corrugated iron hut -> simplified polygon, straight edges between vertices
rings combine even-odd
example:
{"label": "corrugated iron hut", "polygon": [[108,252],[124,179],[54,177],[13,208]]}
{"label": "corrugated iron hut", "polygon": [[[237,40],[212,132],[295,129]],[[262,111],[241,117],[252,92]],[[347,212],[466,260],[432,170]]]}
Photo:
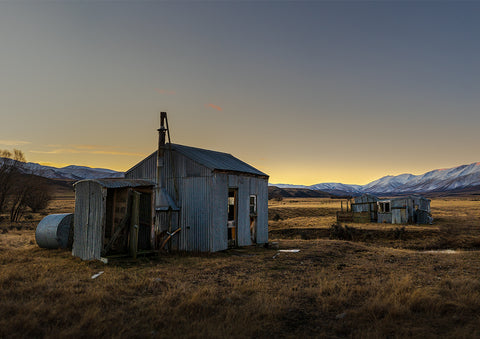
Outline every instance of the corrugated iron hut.
{"label": "corrugated iron hut", "polygon": [[407,223],[428,224],[433,221],[430,211],[430,200],[422,196],[418,196],[414,195],[414,196],[401,197],[388,199],[381,199],[377,202],[378,208],[378,212],[377,214],[379,223],[383,223],[402,224]]}
{"label": "corrugated iron hut", "polygon": [[385,198],[381,199],[375,196],[368,194],[364,194],[356,197],[351,205],[351,221],[356,222],[373,222],[399,224],[413,223],[422,224],[427,224],[433,221],[430,211],[430,200],[422,196],[415,195],[403,197],[389,198]]}
{"label": "corrugated iron hut", "polygon": [[126,179],[156,181],[154,206],[155,210],[154,226],[156,247],[161,247],[168,241],[167,246],[173,250],[213,252],[237,246],[268,243],[268,175],[229,154],[165,142],[165,132],[169,133],[166,113],[162,113],[159,134],[159,149],[125,173]]}
{"label": "corrugated iron hut", "polygon": [[166,247],[176,250],[213,252],[236,246],[268,243],[268,175],[229,154],[174,144],[166,143],[165,136],[168,131],[167,115],[162,111],[158,150],[126,172],[125,179],[84,180],[75,183],[74,240],[72,254],[86,260],[99,259],[103,256],[119,253],[130,253],[134,258],[141,250],[156,250]]}
{"label": "corrugated iron hut", "polygon": [[139,250],[147,250],[152,249],[153,229],[153,188],[156,183],[145,180],[106,179],[99,179],[95,180],[82,180],[74,183],[75,195],[74,233],[72,254],[85,260],[98,259],[108,254],[123,253],[131,253],[134,257]]}

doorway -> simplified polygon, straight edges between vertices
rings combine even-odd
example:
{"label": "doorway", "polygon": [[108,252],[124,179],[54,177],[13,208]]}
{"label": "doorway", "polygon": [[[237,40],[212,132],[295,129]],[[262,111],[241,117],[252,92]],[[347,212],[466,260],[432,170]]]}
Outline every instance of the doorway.
{"label": "doorway", "polygon": [[238,188],[229,188],[228,193],[228,212],[227,229],[227,233],[228,247],[237,247],[237,236],[238,214]]}
{"label": "doorway", "polygon": [[252,243],[256,243],[257,223],[257,196],[255,195],[250,195],[249,202],[250,222],[250,233],[251,241]]}

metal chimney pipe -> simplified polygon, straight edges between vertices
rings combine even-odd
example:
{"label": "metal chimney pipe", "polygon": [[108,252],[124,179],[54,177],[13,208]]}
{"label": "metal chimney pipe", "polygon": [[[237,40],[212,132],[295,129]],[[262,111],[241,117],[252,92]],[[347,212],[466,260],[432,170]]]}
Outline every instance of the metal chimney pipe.
{"label": "metal chimney pipe", "polygon": [[166,184],[163,172],[165,164],[166,148],[166,142],[165,138],[168,131],[168,127],[167,112],[161,112],[160,117],[160,127],[158,130],[159,134],[159,138],[157,156],[157,171],[156,176],[155,199],[155,206],[156,210],[161,210],[166,211],[170,209],[175,211],[179,209],[178,208],[175,203],[172,199],[168,194],[166,190]]}
{"label": "metal chimney pipe", "polygon": [[164,164],[165,142],[165,132],[166,134],[165,122],[167,114],[166,112],[160,112],[160,127],[157,131],[159,132],[158,146],[157,157],[157,173],[156,177],[157,181],[157,190],[163,189],[162,171]]}

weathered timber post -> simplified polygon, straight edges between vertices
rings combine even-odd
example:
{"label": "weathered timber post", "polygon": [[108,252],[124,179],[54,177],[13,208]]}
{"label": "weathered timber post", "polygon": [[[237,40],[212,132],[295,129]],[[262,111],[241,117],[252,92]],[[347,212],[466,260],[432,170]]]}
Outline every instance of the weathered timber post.
{"label": "weathered timber post", "polygon": [[138,250],[138,241],[139,221],[139,217],[140,197],[141,193],[134,191],[133,193],[132,216],[131,220],[130,237],[130,253],[133,258],[136,259]]}

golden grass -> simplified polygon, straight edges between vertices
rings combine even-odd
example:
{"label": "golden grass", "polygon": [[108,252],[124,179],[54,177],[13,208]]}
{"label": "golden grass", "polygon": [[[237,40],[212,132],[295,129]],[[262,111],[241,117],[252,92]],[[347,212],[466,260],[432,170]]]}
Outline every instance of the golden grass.
{"label": "golden grass", "polygon": [[[14,229],[0,236],[0,337],[176,337],[199,338],[250,337],[428,337],[480,337],[479,321],[480,301],[480,257],[477,251],[460,250],[454,253],[424,252],[407,248],[415,240],[397,240],[381,239],[353,242],[321,238],[308,240],[276,237],[281,248],[299,248],[300,253],[279,253],[273,249],[252,247],[211,254],[163,254],[157,257],[146,257],[135,260],[119,259],[106,265],[99,262],[83,262],[66,251],[40,249],[34,242],[34,229]],[[434,200],[431,205],[439,224],[418,228],[418,243],[431,244],[433,238],[445,236],[449,239],[479,238],[480,202],[464,200]],[[287,229],[295,223],[307,225],[304,229],[314,229],[316,221],[326,225],[316,227],[326,229],[332,215],[317,209],[331,209],[334,204],[317,202],[311,199],[302,203],[286,201],[284,207],[273,205],[293,217],[280,220],[275,226],[277,230]],[[72,203],[59,201],[49,208],[67,209]],[[306,208],[319,215],[308,217],[294,214]],[[387,225],[365,225],[365,231],[382,229]],[[94,280],[91,276],[100,271],[105,272]],[[418,226],[407,226],[408,232]]]}

